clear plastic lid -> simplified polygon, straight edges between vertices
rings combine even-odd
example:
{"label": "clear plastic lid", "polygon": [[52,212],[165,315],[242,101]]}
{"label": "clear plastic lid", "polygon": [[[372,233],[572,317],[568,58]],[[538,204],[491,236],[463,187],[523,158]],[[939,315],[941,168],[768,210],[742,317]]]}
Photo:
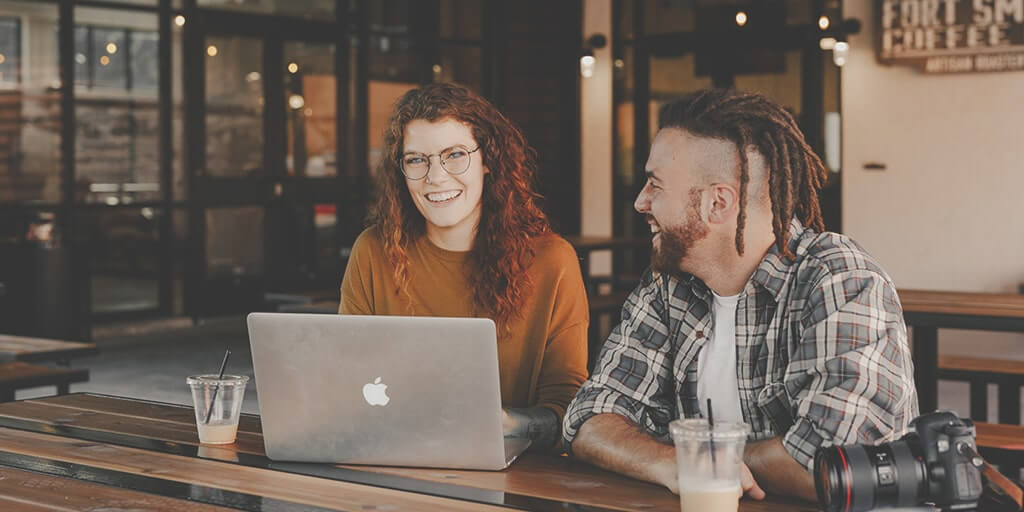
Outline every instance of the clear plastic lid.
{"label": "clear plastic lid", "polygon": [[751,433],[748,424],[735,422],[716,422],[712,428],[706,419],[693,418],[676,420],[669,423],[669,429],[673,439],[685,439],[708,440],[713,436],[716,441],[725,441],[735,439],[744,439]]}
{"label": "clear plastic lid", "polygon": [[220,378],[215,374],[198,375],[188,376],[186,380],[187,384],[194,387],[203,386],[234,386],[245,385],[248,381],[250,377],[243,375],[230,375],[226,374]]}

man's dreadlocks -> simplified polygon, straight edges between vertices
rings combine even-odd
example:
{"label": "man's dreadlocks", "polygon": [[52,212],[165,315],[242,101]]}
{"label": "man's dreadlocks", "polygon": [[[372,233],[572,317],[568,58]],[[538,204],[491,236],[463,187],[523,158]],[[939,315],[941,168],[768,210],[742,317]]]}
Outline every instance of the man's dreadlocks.
{"label": "man's dreadlocks", "polygon": [[705,89],[687,95],[662,107],[659,112],[659,129],[670,128],[680,129],[696,136],[728,140],[736,145],[740,163],[740,204],[735,241],[739,255],[744,253],[743,231],[745,224],[749,177],[747,150],[754,149],[766,159],[769,175],[769,192],[773,217],[773,229],[778,249],[790,260],[794,256],[787,246],[790,222],[795,215],[804,225],[821,232],[824,227],[818,199],[818,192],[826,180],[826,171],[820,159],[807,144],[792,115],[779,105],[762,94],[725,89]]}

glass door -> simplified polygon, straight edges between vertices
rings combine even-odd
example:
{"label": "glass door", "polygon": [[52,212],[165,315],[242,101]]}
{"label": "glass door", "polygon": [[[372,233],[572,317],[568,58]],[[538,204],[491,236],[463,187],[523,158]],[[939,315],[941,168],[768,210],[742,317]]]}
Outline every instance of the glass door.
{"label": "glass door", "polygon": [[191,56],[186,66],[187,111],[186,124],[190,159],[190,266],[185,308],[194,316],[241,313],[267,308],[264,298],[267,292],[296,291],[336,285],[340,270],[337,242],[338,162],[336,34],[337,25],[265,15],[196,10],[192,31],[186,31],[186,53]]}

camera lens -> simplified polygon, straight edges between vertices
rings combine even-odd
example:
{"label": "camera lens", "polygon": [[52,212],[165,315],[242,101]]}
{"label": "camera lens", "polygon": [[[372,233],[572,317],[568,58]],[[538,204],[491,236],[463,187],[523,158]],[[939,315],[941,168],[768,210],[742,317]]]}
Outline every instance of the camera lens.
{"label": "camera lens", "polygon": [[814,469],[815,485],[819,503],[823,510],[830,512],[859,512],[878,507],[893,507],[912,506],[921,503],[927,494],[927,475],[919,444],[912,439],[906,439],[876,446],[853,445],[835,446],[819,449],[815,456]]}

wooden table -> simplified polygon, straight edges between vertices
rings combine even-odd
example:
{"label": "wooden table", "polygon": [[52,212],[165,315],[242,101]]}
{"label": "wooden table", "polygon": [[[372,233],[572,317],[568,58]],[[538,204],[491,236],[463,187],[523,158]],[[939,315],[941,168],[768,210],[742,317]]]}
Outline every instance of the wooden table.
{"label": "wooden table", "polygon": [[73,342],[59,340],[8,335],[0,335],[0,361],[9,360],[28,362],[55,361],[66,366],[71,359],[97,354],[96,344],[92,343]]}
{"label": "wooden table", "polygon": [[[679,510],[678,498],[663,488],[612,474],[564,457],[527,453],[508,470],[495,472],[281,463],[265,458],[258,416],[243,415],[236,444],[222,446],[198,445],[193,410],[187,407],[91,394],[74,394],[65,396],[0,404],[0,509],[9,501],[29,510],[67,510],[108,503],[151,510],[220,510],[225,507],[247,510],[497,510],[501,509],[554,510]],[[743,499],[740,511],[815,511],[816,505],[778,498],[760,502]]]}
{"label": "wooden table", "polygon": [[[938,328],[946,328],[1024,332],[1024,295],[908,290],[899,290],[898,294],[902,305],[906,324],[913,328],[913,356],[915,367],[915,379],[921,412],[932,411],[937,408]],[[1016,424],[1020,422],[1019,397],[1014,408],[1013,404],[1006,408],[1001,407],[1000,422]]]}

